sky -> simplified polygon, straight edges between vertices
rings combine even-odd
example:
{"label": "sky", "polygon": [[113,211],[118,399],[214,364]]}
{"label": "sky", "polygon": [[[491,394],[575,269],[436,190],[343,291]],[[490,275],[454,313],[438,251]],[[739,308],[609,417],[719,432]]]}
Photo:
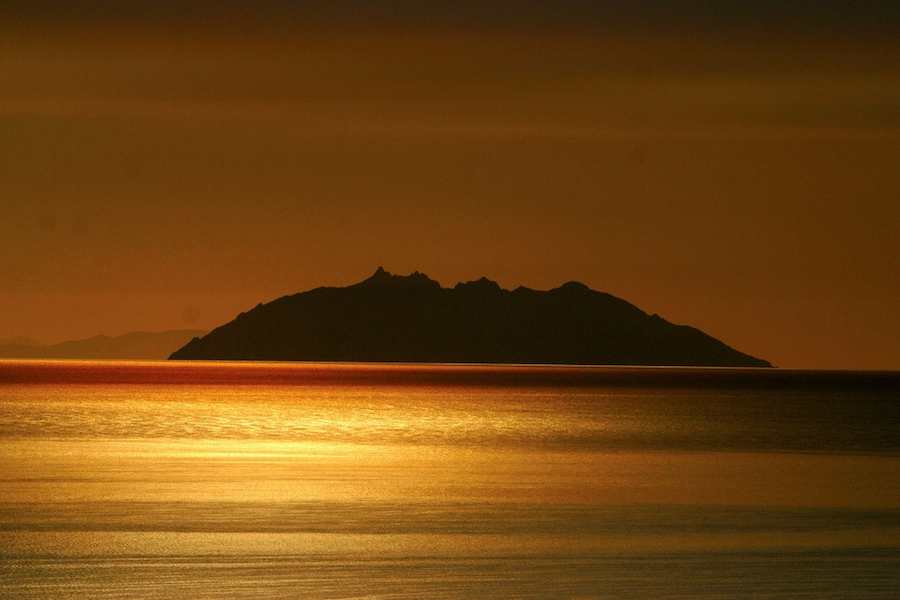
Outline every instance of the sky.
{"label": "sky", "polygon": [[138,330],[215,327],[261,301],[323,285],[345,285],[365,278],[380,265],[397,274],[420,270],[447,285],[485,275],[508,287],[550,288],[575,279],[677,322],[691,324],[743,351],[785,367],[899,369],[900,358],[900,6],[895,2],[706,2],[688,0],[622,3],[592,1],[284,2],[52,2],[8,0],[0,9],[0,339],[23,335],[45,342]]}

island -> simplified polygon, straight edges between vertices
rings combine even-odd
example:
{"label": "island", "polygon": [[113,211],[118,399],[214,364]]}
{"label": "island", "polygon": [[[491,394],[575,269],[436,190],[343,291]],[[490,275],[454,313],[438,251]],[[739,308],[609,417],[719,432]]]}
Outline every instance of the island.
{"label": "island", "polygon": [[772,367],[768,361],[740,352],[694,327],[674,324],[655,314],[649,314],[622,299],[573,281],[544,292],[521,286],[508,291],[486,277],[447,288],[418,271],[406,276],[394,275],[379,267],[371,277],[347,287],[321,287],[261,304],[201,337],[195,337],[169,357],[174,360],[340,361],[367,362],[454,363]]}

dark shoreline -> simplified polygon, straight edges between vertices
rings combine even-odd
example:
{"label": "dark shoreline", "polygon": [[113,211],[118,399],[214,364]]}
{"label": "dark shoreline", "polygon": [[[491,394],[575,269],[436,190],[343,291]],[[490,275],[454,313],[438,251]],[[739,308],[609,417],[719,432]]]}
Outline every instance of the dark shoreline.
{"label": "dark shoreline", "polygon": [[900,371],[859,371],[776,369],[770,368],[535,365],[400,363],[213,361],[90,361],[0,360],[0,384],[53,383],[97,384],[224,385],[327,385],[422,386],[440,385],[461,386],[596,387],[621,388],[715,389],[781,389],[785,390],[854,389],[859,391],[896,389],[900,398]]}

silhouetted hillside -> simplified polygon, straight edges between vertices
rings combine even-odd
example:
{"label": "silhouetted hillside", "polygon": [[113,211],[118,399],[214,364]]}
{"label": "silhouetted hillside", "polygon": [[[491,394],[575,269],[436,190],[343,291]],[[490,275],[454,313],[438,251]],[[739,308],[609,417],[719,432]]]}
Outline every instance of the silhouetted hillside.
{"label": "silhouetted hillside", "polygon": [[40,345],[34,342],[0,344],[0,358],[10,358],[55,359],[60,358],[83,359],[165,359],[173,350],[182,346],[193,337],[205,333],[200,330],[173,330],[160,332],[135,332],[113,337],[101,335],[86,339],[69,341],[50,345]]}
{"label": "silhouetted hillside", "polygon": [[573,281],[546,292],[521,287],[509,291],[484,278],[447,289],[420,272],[407,276],[393,275],[380,268],[368,280],[343,288],[322,287],[262,304],[200,338],[195,338],[170,357],[180,359],[518,363],[740,366],[772,366],[767,362],[742,353],[692,327],[671,324],[657,315],[648,315],[628,302]]}

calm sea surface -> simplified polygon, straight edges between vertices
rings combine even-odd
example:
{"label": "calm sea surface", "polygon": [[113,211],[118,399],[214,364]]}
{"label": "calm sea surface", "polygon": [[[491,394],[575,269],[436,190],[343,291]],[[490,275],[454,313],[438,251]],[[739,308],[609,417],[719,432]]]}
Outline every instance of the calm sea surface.
{"label": "calm sea surface", "polygon": [[899,598],[900,594],[900,374],[736,370],[285,364],[0,361],[0,597],[7,598],[762,598]]}

